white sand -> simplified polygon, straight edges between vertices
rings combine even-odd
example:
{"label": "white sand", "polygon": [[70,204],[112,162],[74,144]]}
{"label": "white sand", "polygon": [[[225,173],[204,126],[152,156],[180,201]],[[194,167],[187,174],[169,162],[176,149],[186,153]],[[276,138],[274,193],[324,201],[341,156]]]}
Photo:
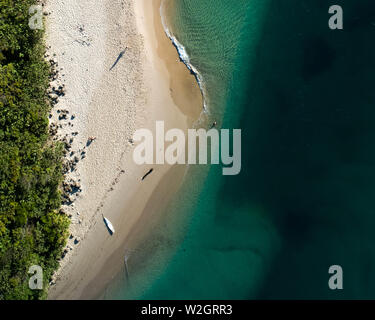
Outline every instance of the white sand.
{"label": "white sand", "polygon": [[[67,253],[54,277],[49,293],[49,299],[82,299],[97,298],[123,265],[124,251],[134,249],[138,240],[147,236],[148,224],[152,217],[158,217],[164,206],[180,185],[185,170],[181,166],[165,183],[166,173],[172,168],[167,165],[155,167],[155,171],[143,183],[139,179],[151,166],[136,166],[132,160],[132,151],[134,147],[130,142],[133,132],[139,128],[154,128],[156,120],[164,120],[167,128],[187,128],[201,108],[200,92],[195,80],[178,60],[177,53],[161,30],[155,30],[155,3],[150,0],[60,0],[49,0],[43,11],[50,13],[47,17],[47,43],[50,55],[56,54],[60,76],[55,85],[65,84],[66,93],[54,108],[51,121],[62,125],[57,134],[62,138],[68,134],[68,141],[77,130],[71,149],[81,159],[81,152],[86,151],[85,158],[79,161],[75,171],[67,175],[66,181],[79,181],[82,189],[71,206],[62,206],[66,213],[72,215],[70,231],[72,235],[68,241]],[[183,77],[173,78],[177,88],[182,87],[181,83],[188,83],[188,91],[181,90],[180,100],[194,101],[192,117],[178,107],[170,95],[174,88],[170,71],[172,65],[184,72]],[[102,215],[109,217],[116,229],[116,234],[110,236],[102,221]],[[57,121],[59,109],[69,110],[68,120]],[[109,70],[122,50],[128,49],[114,68]],[[89,136],[97,137],[89,147],[85,147]],[[164,46],[168,59],[163,59]],[[158,187],[162,180],[165,187]],[[75,118],[70,120],[72,114]]]}

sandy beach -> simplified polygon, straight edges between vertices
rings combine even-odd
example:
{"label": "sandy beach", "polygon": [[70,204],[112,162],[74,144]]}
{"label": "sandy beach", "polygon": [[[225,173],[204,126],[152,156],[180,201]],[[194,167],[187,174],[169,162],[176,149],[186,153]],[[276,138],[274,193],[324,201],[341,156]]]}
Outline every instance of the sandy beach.
{"label": "sandy beach", "polygon": [[[133,144],[132,137],[135,130],[146,127],[155,132],[155,121],[164,120],[166,129],[175,128],[187,130],[202,112],[202,96],[194,77],[180,60],[176,50],[164,32],[160,16],[160,0],[119,0],[75,1],[71,0],[57,1],[49,0],[45,6],[47,29],[46,43],[49,48],[49,54],[58,64],[59,76],[52,85],[64,85],[65,95],[60,97],[52,112],[51,122],[58,126],[57,137],[70,141],[70,149],[67,155],[68,160],[78,159],[75,169],[66,175],[66,181],[79,183],[81,191],[71,195],[72,204],[64,205],[63,209],[71,218],[70,235],[64,256],[51,284],[48,299],[93,299],[102,297],[106,287],[123,267],[124,256],[137,250],[139,242],[146,243],[149,233],[163,217],[163,209],[181,185],[186,170],[185,166],[156,165],[152,166],[137,166],[132,159]],[[116,230],[115,234],[110,235],[103,222],[103,216],[109,218]],[[155,171],[142,182],[141,177],[152,167]],[[68,117],[59,120],[62,110],[68,111]],[[91,144],[87,144],[89,137],[95,137]],[[150,247],[156,244],[149,242]]]}

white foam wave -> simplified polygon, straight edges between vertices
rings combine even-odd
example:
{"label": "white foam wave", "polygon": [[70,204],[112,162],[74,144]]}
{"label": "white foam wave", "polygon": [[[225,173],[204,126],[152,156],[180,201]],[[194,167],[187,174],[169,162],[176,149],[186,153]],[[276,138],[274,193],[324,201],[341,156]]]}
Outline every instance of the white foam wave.
{"label": "white foam wave", "polygon": [[160,13],[163,26],[165,32],[169,39],[170,39],[177,50],[180,59],[192,73],[195,77],[196,79],[202,94],[203,100],[203,108],[205,113],[208,112],[207,105],[205,90],[204,81],[202,76],[199,72],[191,63],[189,55],[187,53],[186,49],[178,40],[172,33],[167,26],[165,22],[165,17],[163,13],[163,5],[161,5],[160,9]]}

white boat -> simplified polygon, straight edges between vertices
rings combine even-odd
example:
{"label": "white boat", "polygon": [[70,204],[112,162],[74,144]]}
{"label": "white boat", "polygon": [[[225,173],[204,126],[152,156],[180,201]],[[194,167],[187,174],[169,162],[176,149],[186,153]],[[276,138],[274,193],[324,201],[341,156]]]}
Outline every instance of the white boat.
{"label": "white boat", "polygon": [[112,234],[115,233],[115,230],[112,224],[108,219],[103,216],[103,219],[107,227],[111,232]]}

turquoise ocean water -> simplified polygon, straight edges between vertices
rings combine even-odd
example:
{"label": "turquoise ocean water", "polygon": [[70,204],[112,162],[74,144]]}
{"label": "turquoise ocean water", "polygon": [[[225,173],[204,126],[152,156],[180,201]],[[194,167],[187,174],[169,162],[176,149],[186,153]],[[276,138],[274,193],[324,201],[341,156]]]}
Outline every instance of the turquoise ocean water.
{"label": "turquoise ocean water", "polygon": [[[178,232],[169,238],[170,245],[159,268],[151,256],[149,264],[154,267],[144,268],[133,277],[131,289],[126,280],[114,298],[169,299],[336,298],[364,298],[375,297],[374,263],[375,213],[373,201],[375,188],[375,147],[375,116],[373,86],[375,82],[375,46],[369,43],[375,39],[375,7],[371,1],[336,1],[345,8],[346,19],[344,31],[339,32],[328,29],[328,9],[331,3],[325,0],[310,1],[304,0],[171,0],[165,12],[170,30],[185,47],[191,63],[201,74],[207,103],[206,118],[217,121],[221,128],[240,128],[242,132],[242,172],[237,176],[222,176],[220,165],[202,168],[191,167],[181,191],[168,209],[170,216],[185,216]],[[341,265],[344,271],[344,291],[333,291],[328,288],[328,267],[335,264]]]}

